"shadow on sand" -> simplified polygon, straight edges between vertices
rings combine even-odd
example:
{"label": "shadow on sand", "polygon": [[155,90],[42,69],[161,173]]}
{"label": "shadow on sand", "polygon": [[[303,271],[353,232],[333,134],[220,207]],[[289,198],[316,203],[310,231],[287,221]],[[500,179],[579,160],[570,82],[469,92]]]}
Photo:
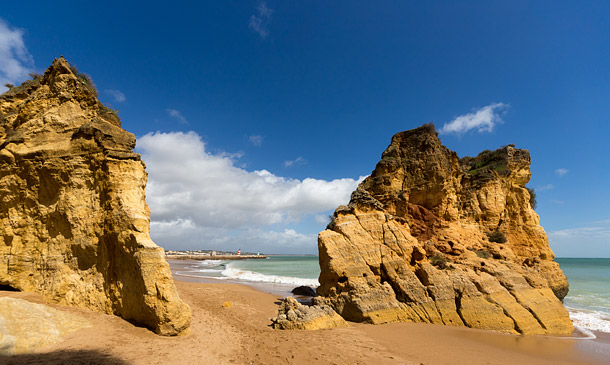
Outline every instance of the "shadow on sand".
{"label": "shadow on sand", "polygon": [[129,364],[129,363],[113,356],[99,351],[91,350],[76,350],[72,351],[57,351],[46,353],[7,355],[0,355],[0,364],[85,364],[123,365]]}

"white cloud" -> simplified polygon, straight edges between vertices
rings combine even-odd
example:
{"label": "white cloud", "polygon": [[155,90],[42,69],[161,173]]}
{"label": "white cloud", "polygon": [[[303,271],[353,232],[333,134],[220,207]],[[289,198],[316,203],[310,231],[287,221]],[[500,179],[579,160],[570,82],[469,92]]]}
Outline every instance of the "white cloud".
{"label": "white cloud", "polygon": [[555,187],[551,184],[547,184],[536,188],[535,190],[538,192],[550,190],[553,190],[554,188]]}
{"label": "white cloud", "polygon": [[589,226],[560,230],[549,232],[549,241],[553,250],[558,257],[610,257],[610,220],[594,222]]}
{"label": "white cloud", "polygon": [[27,79],[29,73],[33,72],[33,59],[27,49],[23,40],[23,30],[12,27],[0,18],[0,93],[4,93],[7,89],[4,85],[8,83],[14,84],[19,83]]}
{"label": "white cloud", "polygon": [[289,167],[297,165],[301,165],[306,164],[306,160],[299,156],[294,160],[288,160],[284,162],[284,166],[287,167]]}
{"label": "white cloud", "polygon": [[187,125],[189,124],[185,117],[183,116],[179,110],[173,109],[166,109],[166,112],[172,117],[178,120],[180,124],[184,124]]}
{"label": "white cloud", "polygon": [[[151,232],[153,239],[166,246],[188,245],[192,248],[200,247],[221,249],[226,245],[249,240],[258,247],[262,246],[265,239],[269,239],[268,245],[275,245],[275,252],[286,250],[290,240],[303,245],[306,239],[311,251],[315,251],[316,240],[310,236],[288,230],[273,233],[264,228],[273,225],[289,225],[307,217],[326,212],[348,202],[351,193],[362,179],[357,180],[346,178],[329,181],[310,178],[300,180],[277,176],[266,170],[248,171],[237,166],[237,157],[225,154],[215,155],[208,153],[200,136],[193,132],[160,133],[156,132],[138,138],[138,150],[146,164],[149,177],[147,188],[147,201],[151,209]],[[247,247],[245,243],[239,247]]]}
{"label": "white cloud", "polygon": [[284,229],[283,231],[265,230],[259,227],[253,227],[236,230],[231,230],[220,228],[199,226],[189,220],[178,219],[173,221],[165,222],[151,221],[151,235],[155,243],[167,249],[210,249],[234,251],[240,248],[244,251],[270,253],[317,253],[317,234],[304,234],[297,232],[293,229]]}
{"label": "white cloud", "polygon": [[266,39],[269,34],[269,30],[268,25],[270,21],[273,10],[267,7],[266,2],[260,2],[257,8],[258,14],[252,15],[249,20],[249,28],[258,33],[261,38]]}
{"label": "white cloud", "polygon": [[249,135],[249,140],[252,145],[256,147],[261,147],[264,139],[264,137],[260,135],[251,135],[250,137]]}
{"label": "white cloud", "polygon": [[600,226],[596,227],[585,227],[569,229],[560,230],[551,232],[550,235],[556,238],[566,238],[571,237],[584,239],[591,238],[601,237],[605,239],[610,243],[610,227],[606,226]]}
{"label": "white cloud", "polygon": [[122,92],[119,90],[112,89],[109,89],[105,90],[106,93],[113,97],[116,102],[124,102],[126,101],[126,97],[123,92]]}
{"label": "white cloud", "polygon": [[320,223],[318,224],[326,225],[330,222],[330,218],[329,215],[317,214],[314,218],[316,222]]}
{"label": "white cloud", "polygon": [[565,176],[569,171],[568,169],[564,168],[560,168],[554,171],[557,175],[561,176]]}
{"label": "white cloud", "polygon": [[275,231],[264,231],[256,228],[245,230],[240,236],[240,241],[249,247],[256,248],[256,251],[260,250],[264,252],[272,252],[281,246],[284,251],[296,253],[311,252],[313,247],[313,252],[317,252],[317,234],[304,234],[297,232],[293,229],[285,229],[281,232]]}
{"label": "white cloud", "polygon": [[492,132],[495,125],[501,123],[502,120],[499,114],[507,109],[509,106],[503,103],[494,103],[467,114],[459,116],[450,122],[445,124],[438,132],[442,134],[447,134],[451,133],[462,134],[472,130],[476,130],[480,133],[485,132]]}

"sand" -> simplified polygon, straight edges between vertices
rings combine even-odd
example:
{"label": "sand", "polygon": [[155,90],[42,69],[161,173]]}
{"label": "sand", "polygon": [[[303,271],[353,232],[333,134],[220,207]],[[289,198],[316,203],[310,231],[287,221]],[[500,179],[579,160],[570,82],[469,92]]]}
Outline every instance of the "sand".
{"label": "sand", "polygon": [[[80,315],[90,320],[94,326],[68,334],[63,341],[32,354],[0,357],[1,364],[221,364],[492,364],[543,364],[604,363],[610,356],[610,341],[572,340],[547,337],[523,337],[463,328],[411,323],[398,323],[374,326],[354,323],[348,328],[313,331],[283,331],[271,329],[269,318],[275,316],[280,296],[264,292],[245,285],[226,283],[194,283],[177,280],[176,284],[180,295],[191,307],[194,316],[190,335],[170,338],[158,336],[146,329],[135,326],[117,317],[53,304],[56,309]],[[0,291],[0,296],[11,296],[42,304],[38,294]],[[232,307],[226,308],[221,305],[231,301]]]}

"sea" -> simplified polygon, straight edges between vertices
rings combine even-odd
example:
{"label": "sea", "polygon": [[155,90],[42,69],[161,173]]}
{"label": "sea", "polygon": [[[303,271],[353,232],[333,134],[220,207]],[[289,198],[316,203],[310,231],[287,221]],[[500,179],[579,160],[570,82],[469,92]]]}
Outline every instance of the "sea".
{"label": "sea", "polygon": [[221,280],[227,282],[242,283],[276,295],[287,296],[291,295],[291,290],[299,286],[309,286],[315,288],[319,285],[318,278],[320,271],[318,260],[318,256],[310,255],[271,255],[264,259],[230,260],[212,260],[190,261],[186,264],[179,265],[175,262],[170,261],[173,273],[183,279],[198,281]]}
{"label": "sea", "polygon": [[[303,285],[315,287],[319,286],[318,277],[320,272],[317,256],[285,256],[277,255],[262,259],[224,261],[220,260],[214,260],[194,261],[180,267],[175,273],[180,276],[194,278],[211,279],[248,284],[259,289],[263,288],[272,293],[287,296],[292,288]],[[575,326],[586,335],[595,336],[593,331],[610,334],[610,258],[556,258],[570,285],[569,293],[564,299],[564,303]]]}
{"label": "sea", "polygon": [[568,309],[570,317],[577,328],[592,331],[596,331],[610,333],[610,258],[556,258],[570,285],[568,294],[564,299],[564,306]]}

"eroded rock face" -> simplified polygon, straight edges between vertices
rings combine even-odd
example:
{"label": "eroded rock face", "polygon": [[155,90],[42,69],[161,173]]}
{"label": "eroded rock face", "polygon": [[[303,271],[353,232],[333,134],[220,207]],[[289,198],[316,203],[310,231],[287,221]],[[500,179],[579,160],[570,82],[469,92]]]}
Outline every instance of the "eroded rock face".
{"label": "eroded rock face", "polygon": [[95,90],[81,74],[74,74],[65,58],[55,60],[43,76],[8,91],[0,97],[0,285],[8,285],[23,291],[39,292],[47,301],[112,313],[146,326],[163,335],[185,334],[190,324],[190,309],[178,296],[164,253],[149,237],[150,212],[145,200],[146,171],[139,155],[133,152],[135,137],[121,128],[119,118],[97,100]]}
{"label": "eroded rock face", "polygon": [[397,321],[412,321],[464,326],[522,334],[571,333],[574,328],[560,300],[568,293],[568,283],[554,258],[538,216],[531,207],[529,191],[524,187],[531,177],[529,151],[507,146],[493,152],[487,150],[474,158],[459,159],[455,153],[442,145],[432,125],[425,126],[396,134],[371,175],[363,181],[352,195],[348,206],[341,206],[334,212],[334,219],[318,238],[321,272],[317,292],[327,298],[338,313],[348,320],[381,323]]}

